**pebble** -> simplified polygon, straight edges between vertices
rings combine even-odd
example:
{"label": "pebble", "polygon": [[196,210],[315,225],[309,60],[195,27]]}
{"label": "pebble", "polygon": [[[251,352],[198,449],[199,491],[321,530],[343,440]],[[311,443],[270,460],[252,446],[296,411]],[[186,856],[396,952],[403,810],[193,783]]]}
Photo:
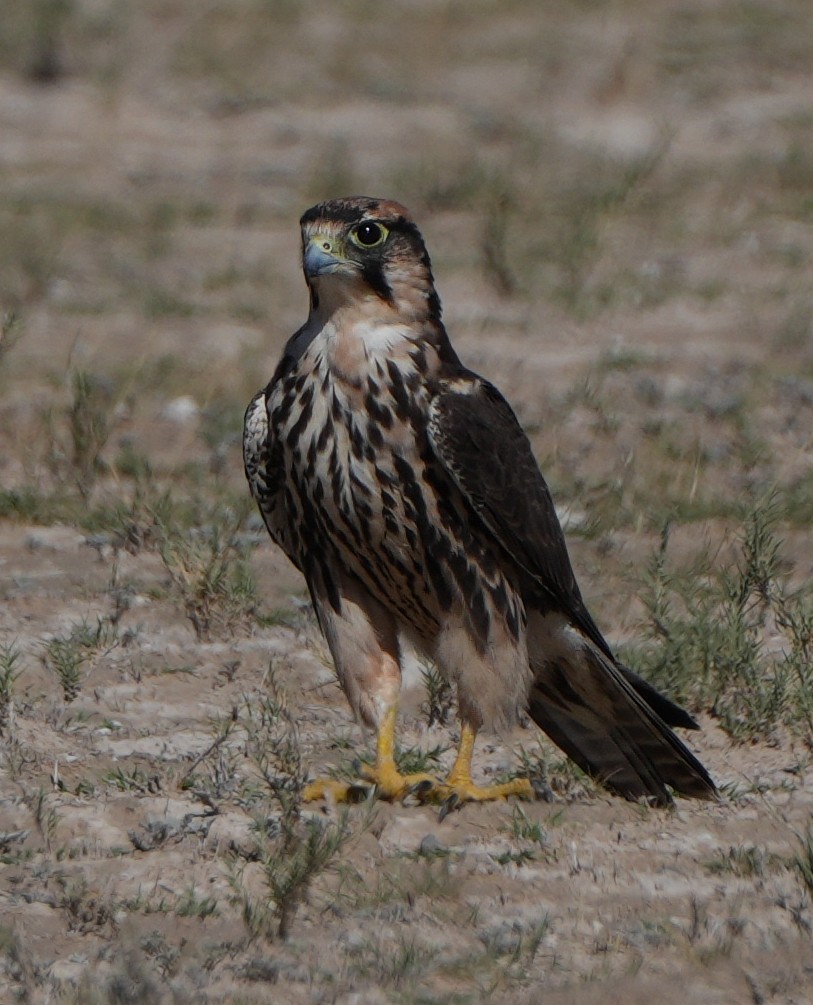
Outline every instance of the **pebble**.
{"label": "pebble", "polygon": [[57,552],[72,550],[84,543],[85,535],[77,533],[74,529],[58,525],[38,528],[25,536],[24,543],[25,547],[32,552],[40,550]]}
{"label": "pebble", "polygon": [[446,850],[444,846],[435,834],[429,833],[424,836],[420,842],[418,851],[420,855],[434,855]]}
{"label": "pebble", "polygon": [[184,395],[174,399],[166,404],[161,411],[161,417],[168,420],[181,424],[185,424],[197,418],[200,412],[200,408],[194,398],[188,395]]}

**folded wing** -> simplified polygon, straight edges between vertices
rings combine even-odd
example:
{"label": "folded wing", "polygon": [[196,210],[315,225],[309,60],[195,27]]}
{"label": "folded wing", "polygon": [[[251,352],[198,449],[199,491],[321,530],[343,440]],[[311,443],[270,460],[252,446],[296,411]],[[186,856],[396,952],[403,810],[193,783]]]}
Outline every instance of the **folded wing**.
{"label": "folded wing", "polygon": [[[491,384],[466,371],[447,384],[433,400],[428,431],[433,450],[484,525],[517,568],[529,621],[529,657],[535,676],[528,702],[531,717],[580,767],[614,791],[630,798],[647,797],[661,804],[670,800],[667,785],[684,795],[713,799],[716,789],[704,767],[670,729],[668,724],[695,727],[694,719],[632,671],[618,664],[581,598],[551,496],[525,434],[507,402]],[[548,624],[551,617],[568,626],[568,632],[558,631],[554,645],[549,629],[533,631],[533,622]]]}

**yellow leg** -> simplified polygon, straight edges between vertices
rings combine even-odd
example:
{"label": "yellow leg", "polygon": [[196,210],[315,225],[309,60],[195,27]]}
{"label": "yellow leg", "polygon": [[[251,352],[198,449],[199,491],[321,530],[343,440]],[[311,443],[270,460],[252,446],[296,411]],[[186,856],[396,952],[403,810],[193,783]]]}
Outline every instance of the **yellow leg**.
{"label": "yellow leg", "polygon": [[442,804],[441,817],[465,802],[491,801],[516,796],[523,799],[536,799],[536,793],[530,779],[516,778],[508,782],[484,786],[475,785],[471,776],[471,765],[477,730],[468,724],[462,724],[459,746],[454,764],[445,781],[441,782],[425,772],[405,775],[398,770],[395,760],[395,738],[397,711],[394,706],[387,713],[377,733],[375,765],[362,767],[362,781],[354,784],[327,779],[318,779],[307,786],[302,794],[305,802],[327,798],[337,802],[353,802],[363,798],[370,783],[375,787],[377,797],[389,801],[400,801],[413,792],[422,801]]}
{"label": "yellow leg", "polygon": [[[418,785],[434,790],[440,783],[432,776],[425,773],[403,774],[398,770],[395,760],[395,741],[397,709],[394,705],[387,712],[377,734],[375,765],[364,765],[361,774],[365,782],[374,784],[378,798],[390,801],[402,800]],[[337,802],[357,801],[364,792],[363,784],[339,782],[327,779],[319,779],[306,786],[302,797],[306,802],[329,797]]]}
{"label": "yellow leg", "polygon": [[430,795],[434,802],[440,797],[446,806],[446,812],[467,801],[489,801],[515,796],[525,799],[535,799],[535,791],[530,780],[525,778],[515,778],[508,782],[486,786],[476,786],[471,777],[471,765],[477,730],[465,722],[461,727],[461,737],[455,762],[448,776],[437,792]]}
{"label": "yellow leg", "polygon": [[378,731],[376,749],[376,760],[374,766],[365,766],[362,771],[363,778],[375,784],[379,798],[387,800],[398,800],[404,798],[417,785],[437,785],[437,780],[427,773],[402,774],[397,767],[395,759],[395,741],[397,710],[395,706],[387,711],[384,721]]}

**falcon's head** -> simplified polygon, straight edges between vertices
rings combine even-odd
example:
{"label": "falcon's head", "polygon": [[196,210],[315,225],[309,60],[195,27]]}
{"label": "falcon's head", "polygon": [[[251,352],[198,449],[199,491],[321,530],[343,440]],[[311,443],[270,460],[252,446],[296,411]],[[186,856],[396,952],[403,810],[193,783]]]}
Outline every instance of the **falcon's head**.
{"label": "falcon's head", "polygon": [[361,299],[375,298],[406,319],[440,321],[440,303],[435,290],[429,257],[419,230],[406,209],[397,202],[365,197],[349,197],[322,202],[307,211],[300,220],[303,246],[303,269],[311,292],[314,308],[330,309]]}

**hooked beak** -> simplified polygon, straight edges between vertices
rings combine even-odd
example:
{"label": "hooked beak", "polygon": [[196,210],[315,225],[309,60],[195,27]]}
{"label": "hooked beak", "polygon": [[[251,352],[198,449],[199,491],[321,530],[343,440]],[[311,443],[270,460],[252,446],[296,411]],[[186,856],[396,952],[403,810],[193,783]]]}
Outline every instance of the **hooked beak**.
{"label": "hooked beak", "polygon": [[315,235],[308,240],[303,252],[303,267],[306,278],[311,279],[335,272],[347,263],[345,259],[338,254],[336,242],[322,235]]}

